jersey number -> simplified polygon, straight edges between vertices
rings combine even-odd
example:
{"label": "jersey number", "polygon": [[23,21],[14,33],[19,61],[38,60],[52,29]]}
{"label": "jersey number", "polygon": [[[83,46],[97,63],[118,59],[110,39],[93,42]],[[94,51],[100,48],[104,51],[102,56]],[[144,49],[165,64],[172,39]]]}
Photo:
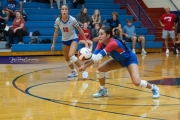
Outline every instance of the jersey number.
{"label": "jersey number", "polygon": [[68,32],[68,27],[63,27],[63,31],[66,32]]}

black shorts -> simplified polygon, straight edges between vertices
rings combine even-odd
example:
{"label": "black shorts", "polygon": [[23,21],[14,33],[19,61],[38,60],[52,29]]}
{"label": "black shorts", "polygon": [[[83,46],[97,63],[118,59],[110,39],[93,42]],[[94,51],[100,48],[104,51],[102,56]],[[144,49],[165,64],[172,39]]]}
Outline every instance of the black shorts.
{"label": "black shorts", "polygon": [[177,26],[177,33],[180,33],[180,26]]}
{"label": "black shorts", "polygon": [[[132,42],[132,37],[130,38],[126,38],[126,42]],[[138,41],[139,36],[135,36],[137,37],[137,43]]]}

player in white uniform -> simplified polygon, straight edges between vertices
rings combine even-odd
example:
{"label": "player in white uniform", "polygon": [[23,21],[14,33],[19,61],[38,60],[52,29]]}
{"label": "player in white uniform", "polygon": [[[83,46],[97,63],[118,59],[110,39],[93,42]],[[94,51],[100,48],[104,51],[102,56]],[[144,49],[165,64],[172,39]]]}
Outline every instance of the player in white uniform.
{"label": "player in white uniform", "polygon": [[[78,43],[78,39],[77,35],[75,31],[75,27],[83,37],[86,41],[86,38],[76,19],[73,17],[69,15],[68,16],[69,9],[67,5],[62,5],[61,10],[61,16],[56,19],[54,27],[55,27],[55,30],[53,39],[53,43],[51,47],[51,51],[54,51],[54,49],[57,37],[58,37],[58,30],[60,29],[62,33],[62,48],[63,54],[67,62],[67,63],[71,69],[71,73],[69,75],[68,73],[68,78],[78,77],[78,73],[76,69],[75,68],[73,63],[75,63],[79,68],[81,65],[80,60],[74,55],[77,49]],[[82,75],[83,79],[86,79],[88,77],[88,73],[86,71],[82,71]]]}

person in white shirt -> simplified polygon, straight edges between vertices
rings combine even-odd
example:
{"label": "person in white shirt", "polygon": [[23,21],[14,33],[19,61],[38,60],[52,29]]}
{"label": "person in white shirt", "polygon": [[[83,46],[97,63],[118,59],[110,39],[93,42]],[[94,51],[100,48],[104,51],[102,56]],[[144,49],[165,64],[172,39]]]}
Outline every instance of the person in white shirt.
{"label": "person in white shirt", "polygon": [[[68,78],[73,78],[78,76],[78,73],[74,66],[74,62],[79,68],[81,65],[80,61],[75,55],[75,53],[77,49],[78,43],[78,37],[75,31],[75,27],[83,37],[85,41],[87,40],[84,33],[80,27],[76,19],[68,14],[69,13],[69,9],[67,5],[62,5],[61,10],[61,16],[56,19],[54,27],[55,27],[55,30],[53,39],[53,43],[51,47],[51,51],[54,51],[54,49],[57,37],[58,37],[58,30],[60,29],[62,33],[62,48],[63,54],[66,60],[68,65],[71,69],[71,73],[69,75],[68,73]],[[86,71],[82,71],[82,75],[83,79],[86,79],[88,77],[88,73]]]}

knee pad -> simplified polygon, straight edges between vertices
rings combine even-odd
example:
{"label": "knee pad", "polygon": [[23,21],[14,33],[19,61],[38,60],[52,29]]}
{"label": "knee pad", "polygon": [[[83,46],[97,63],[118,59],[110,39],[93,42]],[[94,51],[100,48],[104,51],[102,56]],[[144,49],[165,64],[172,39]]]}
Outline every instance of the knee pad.
{"label": "knee pad", "polygon": [[71,62],[74,63],[77,61],[77,58],[74,54],[70,59]]}
{"label": "knee pad", "polygon": [[141,84],[137,87],[141,87],[142,89],[142,87],[146,88],[147,86],[147,81],[143,80],[141,80],[140,83]]}
{"label": "knee pad", "polygon": [[105,72],[101,72],[97,70],[96,72],[97,78],[99,78],[100,79],[105,77]]}

